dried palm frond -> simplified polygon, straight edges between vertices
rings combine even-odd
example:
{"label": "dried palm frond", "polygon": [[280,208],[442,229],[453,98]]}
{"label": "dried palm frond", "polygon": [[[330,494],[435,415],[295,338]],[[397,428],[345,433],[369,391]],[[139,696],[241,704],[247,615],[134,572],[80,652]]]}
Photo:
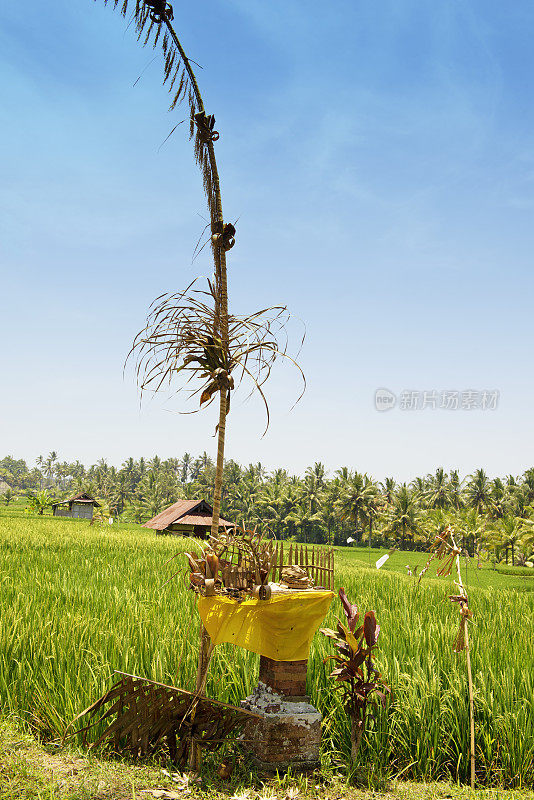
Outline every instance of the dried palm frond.
{"label": "dried palm frond", "polygon": [[252,383],[251,393],[258,391],[266,408],[267,428],[269,423],[269,407],[262,387],[278,358],[288,359],[297,369],[302,377],[303,389],[296,402],[300,399],[305,387],[305,379],[302,370],[288,352],[287,324],[291,318],[286,308],[282,306],[267,308],[246,316],[228,315],[228,342],[224,344],[218,329],[216,288],[208,279],[208,290],[192,289],[194,282],[183,292],[162,295],[155,300],[149,311],[146,325],[136,336],[128,357],[135,355],[137,380],[142,391],[150,390],[156,392],[164,387],[172,387],[179,376],[184,378],[182,386],[176,386],[176,392],[190,385],[190,397],[200,393],[200,405],[209,404],[215,395],[223,389],[227,394],[227,413],[230,405],[230,395],[234,387],[234,374],[240,382],[247,377]]}
{"label": "dried palm frond", "polygon": [[151,755],[166,743],[169,757],[175,762],[185,762],[192,745],[196,744],[207,750],[213,750],[221,746],[230,736],[234,730],[248,719],[259,716],[252,712],[168,685],[120,672],[121,678],[103,696],[73,719],[65,732],[64,742],[68,731],[79,719],[89,714],[92,720],[80,730],[69,735],[83,734],[83,740],[85,745],[88,731],[96,727],[100,734],[91,746],[96,747],[103,743],[111,744],[116,752],[128,752],[135,758],[143,758]]}

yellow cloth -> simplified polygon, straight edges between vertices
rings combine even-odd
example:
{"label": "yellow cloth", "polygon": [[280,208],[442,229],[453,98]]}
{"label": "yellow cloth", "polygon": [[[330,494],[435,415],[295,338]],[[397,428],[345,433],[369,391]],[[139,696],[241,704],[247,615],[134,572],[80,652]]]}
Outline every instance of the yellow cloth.
{"label": "yellow cloth", "polygon": [[232,643],[256,653],[278,661],[304,660],[308,658],[310,644],[314,634],[324,618],[334,595],[332,591],[301,591],[273,595],[270,600],[249,599],[239,602],[222,594],[211,597],[198,596],[198,607],[201,618],[214,644]]}

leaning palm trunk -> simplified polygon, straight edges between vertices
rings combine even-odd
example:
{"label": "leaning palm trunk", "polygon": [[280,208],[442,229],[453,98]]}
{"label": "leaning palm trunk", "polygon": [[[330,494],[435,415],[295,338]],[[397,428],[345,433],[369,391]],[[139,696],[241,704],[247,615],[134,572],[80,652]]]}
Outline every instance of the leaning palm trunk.
{"label": "leaning palm trunk", "polygon": [[227,405],[227,390],[221,389],[219,393],[219,417],[218,430],[217,457],[215,479],[213,498],[213,513],[211,531],[212,536],[218,535],[223,479],[224,457]]}
{"label": "leaning palm trunk", "polygon": [[[214,145],[220,135],[214,129],[215,117],[206,114],[202,97],[190,62],[172,25],[173,9],[165,0],[123,0],[121,10],[126,17],[129,2],[135,4],[134,13],[139,39],[144,33],[144,45],[150,41],[155,47],[160,39],[165,58],[164,83],[170,81],[170,91],[174,92],[171,108],[187,97],[190,114],[190,138],[194,138],[194,153],[201,170],[210,218],[210,237],[214,268],[214,281],[208,281],[209,290],[188,292],[192,284],[183,292],[158,298],[149,315],[146,327],[135,337],[131,352],[137,352],[137,377],[142,389],[158,390],[166,382],[171,383],[178,374],[200,379],[200,406],[219,397],[219,419],[217,429],[217,457],[213,496],[212,535],[217,536],[219,530],[225,449],[226,419],[230,406],[230,394],[234,387],[233,370],[240,372],[241,378],[248,377],[262,397],[269,422],[269,411],[262,388],[278,355],[287,357],[296,365],[304,379],[301,369],[286,352],[287,343],[279,347],[278,336],[284,333],[289,316],[284,307],[272,307],[244,317],[229,316],[226,253],[234,244],[235,227],[230,223],[224,223],[220,184]],[[213,647],[206,630],[201,626],[196,692],[201,693],[205,687],[207,671]],[[191,742],[190,766],[198,771],[200,764],[199,744]],[[112,0],[116,8],[120,0]]]}
{"label": "leaning palm trunk", "polygon": [[[208,203],[210,214],[211,239],[215,268],[215,333],[219,334],[224,352],[228,349],[228,304],[226,254],[222,237],[224,222],[220,184],[213,139],[209,138],[206,144],[207,157],[209,162],[209,170],[208,174],[211,179],[211,192],[208,191]],[[221,386],[219,393],[219,414],[216,471],[213,499],[213,511],[211,531],[212,535],[218,535],[223,475],[227,406],[227,390]],[[204,103],[191,65],[173,28],[165,9],[162,16],[185,66],[195,97],[198,113],[205,115]]]}
{"label": "leaning palm trunk", "polygon": [[[212,533],[218,534],[222,491],[226,422],[230,406],[230,393],[234,387],[233,370],[252,380],[253,388],[258,390],[264,403],[269,424],[268,406],[262,388],[278,355],[288,358],[299,370],[305,384],[302,371],[286,351],[287,341],[285,326],[290,317],[285,307],[275,306],[244,317],[229,316],[226,253],[235,243],[235,226],[224,221],[219,174],[213,145],[219,138],[213,115],[206,114],[203,99],[191,64],[172,25],[173,15],[172,6],[164,0],[122,0],[121,11],[126,17],[130,6],[134,6],[133,14],[139,38],[144,37],[143,44],[161,45],[165,59],[164,83],[168,83],[172,97],[171,110],[183,100],[187,99],[190,115],[190,136],[194,141],[194,154],[201,170],[210,218],[210,238],[214,267],[214,281],[208,281],[209,290],[187,294],[192,284],[182,293],[164,296],[164,300],[153,307],[145,329],[136,337],[132,350],[138,350],[138,375],[142,371],[141,388],[159,389],[166,380],[170,380],[183,370],[204,381],[199,404],[208,403],[219,394],[219,412],[217,460],[213,499]],[[208,296],[209,301],[198,300],[198,294]],[[120,0],[113,0],[114,7],[118,6]]]}
{"label": "leaning palm trunk", "polygon": [[[221,192],[213,142],[210,138],[206,144],[212,181],[211,185],[212,195],[208,192],[208,204],[210,212],[211,241],[215,267],[214,318],[214,334],[220,338],[223,352],[227,352],[229,344],[228,339],[228,307],[226,253],[222,243],[222,235],[224,223]],[[219,392],[219,414],[216,470],[214,486],[211,535],[218,535],[223,477],[228,389],[222,385]],[[205,689],[207,673],[213,650],[213,646],[206,628],[201,624],[200,642],[195,690],[198,695]],[[192,70],[188,59],[170,23],[167,14],[163,14],[163,19],[183,60],[193,88],[199,112],[205,116],[205,109],[195,76]],[[189,767],[196,772],[200,771],[201,759],[200,745],[192,741],[189,762]]]}
{"label": "leaning palm trunk", "polygon": [[[173,13],[172,7],[164,0],[136,0],[134,13],[139,38],[145,33],[144,44],[151,41],[155,47],[160,37],[165,59],[165,82],[170,80],[170,92],[174,89],[175,81],[179,85],[173,96],[171,108],[187,96],[190,112],[190,134],[194,139],[195,155],[202,172],[210,216],[211,242],[214,264],[214,301],[213,334],[220,342],[222,352],[227,353],[229,345],[228,332],[228,304],[226,252],[234,243],[233,234],[235,230],[231,224],[225,226],[219,177],[215,153],[214,143],[218,138],[218,133],[214,129],[214,117],[206,114],[203,99],[192,66],[172,25]],[[219,393],[219,412],[217,460],[213,500],[212,534],[218,533],[221,501],[226,426],[225,422],[229,404],[227,387],[221,385]],[[122,12],[125,17],[128,10],[128,0],[122,4]],[[114,6],[118,6],[118,0],[114,0]]]}

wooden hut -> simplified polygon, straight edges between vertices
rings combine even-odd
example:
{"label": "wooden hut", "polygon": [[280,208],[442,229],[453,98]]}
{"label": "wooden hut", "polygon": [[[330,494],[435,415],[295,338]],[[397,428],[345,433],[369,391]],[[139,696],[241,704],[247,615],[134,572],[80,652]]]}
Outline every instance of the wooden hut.
{"label": "wooden hut", "polygon": [[87,519],[92,520],[95,507],[100,507],[100,504],[86,492],[82,492],[66,500],[52,503],[53,515],[74,518]]}
{"label": "wooden hut", "polygon": [[[181,500],[175,503],[147,522],[142,526],[156,530],[156,534],[169,534],[189,536],[204,538],[208,535],[211,529],[213,508],[207,501],[203,500]],[[231,528],[235,527],[234,523],[220,518],[220,528]]]}

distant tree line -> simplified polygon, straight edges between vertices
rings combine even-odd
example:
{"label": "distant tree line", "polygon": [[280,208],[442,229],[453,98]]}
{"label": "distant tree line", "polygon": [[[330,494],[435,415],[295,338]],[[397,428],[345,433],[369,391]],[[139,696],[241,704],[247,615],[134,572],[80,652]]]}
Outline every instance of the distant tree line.
{"label": "distant tree line", "polygon": [[[528,562],[534,547],[534,467],[518,477],[489,478],[482,468],[461,480],[457,469],[447,473],[443,468],[409,483],[398,483],[391,477],[379,483],[366,474],[343,467],[327,478],[325,467],[319,462],[308,468],[303,476],[291,475],[282,467],[269,473],[259,462],[245,467],[232,460],[225,462],[222,513],[224,517],[251,527],[257,526],[281,539],[292,539],[302,542],[345,545],[349,539],[356,545],[397,546],[402,549],[423,549],[437,532],[451,523],[471,556],[484,551],[497,559],[511,560],[512,564]],[[31,470],[24,460],[7,456],[0,460],[0,480],[8,485],[8,503],[17,494],[27,496],[29,504],[41,513],[55,499],[63,499],[79,491],[86,491],[101,502],[105,513],[125,521],[144,522],[178,499],[212,498],[215,465],[207,452],[196,458],[187,452],[180,458],[161,459],[157,456],[149,460],[128,458],[119,469],[101,459],[87,468],[80,462],[60,461],[54,450],[47,457],[40,456]]]}

